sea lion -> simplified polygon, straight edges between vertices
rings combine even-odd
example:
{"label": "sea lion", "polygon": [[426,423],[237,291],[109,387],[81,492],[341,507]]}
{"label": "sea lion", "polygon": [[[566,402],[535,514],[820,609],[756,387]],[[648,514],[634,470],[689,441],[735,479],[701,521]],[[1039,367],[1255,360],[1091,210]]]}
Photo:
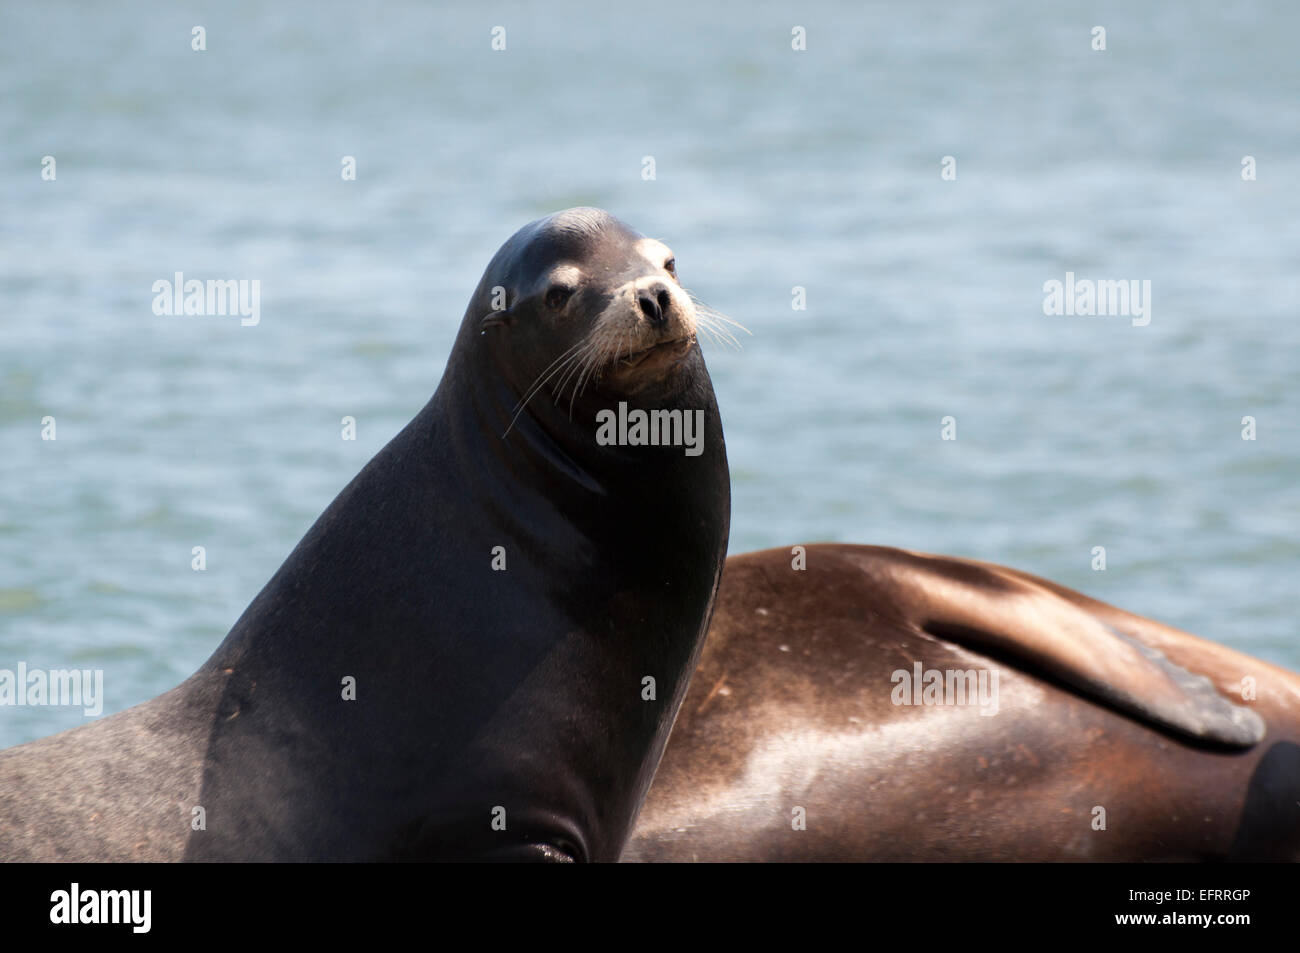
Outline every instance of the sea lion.
{"label": "sea lion", "polygon": [[729,558],[701,660],[623,859],[630,861],[960,860],[969,861],[1300,859],[1300,676],[1027,574],[984,563],[871,546],[809,545],[803,553],[771,549]]}
{"label": "sea lion", "polygon": [[[441,382],[431,400],[332,502],[195,676],[151,701],[89,725],[0,753],[0,858],[8,860],[616,860],[656,764],[706,630],[728,537],[730,480],[713,388],[696,339],[697,311],[677,280],[671,251],[600,210],[579,207],[522,227],[492,258],[467,308]],[[598,440],[600,417],[619,410],[687,414],[699,423],[690,447]]]}

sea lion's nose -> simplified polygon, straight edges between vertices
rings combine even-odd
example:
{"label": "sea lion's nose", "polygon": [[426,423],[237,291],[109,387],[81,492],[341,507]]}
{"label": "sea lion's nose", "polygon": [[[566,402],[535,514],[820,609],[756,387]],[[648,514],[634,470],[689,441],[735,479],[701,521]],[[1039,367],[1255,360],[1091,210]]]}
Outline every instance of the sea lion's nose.
{"label": "sea lion's nose", "polygon": [[671,296],[666,285],[661,282],[656,283],[638,289],[638,305],[652,327],[659,328],[663,327],[667,322],[668,313],[671,307]]}

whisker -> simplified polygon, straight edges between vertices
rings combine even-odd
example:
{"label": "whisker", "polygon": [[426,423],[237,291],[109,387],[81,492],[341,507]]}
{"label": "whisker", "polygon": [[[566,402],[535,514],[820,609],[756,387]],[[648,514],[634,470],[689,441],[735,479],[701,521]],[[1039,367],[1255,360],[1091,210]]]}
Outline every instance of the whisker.
{"label": "whisker", "polygon": [[698,298],[692,293],[688,291],[688,295],[694,304],[698,312],[706,314],[721,323],[738,329],[752,335],[751,331],[739,322]]}
{"label": "whisker", "polygon": [[579,392],[579,387],[584,376],[595,361],[596,350],[593,343],[593,347],[587,352],[584,360],[578,370],[572,381],[569,411],[569,416],[572,420],[573,409]]}
{"label": "whisker", "polygon": [[591,359],[583,373],[579,375],[579,379],[574,386],[574,393],[571,397],[570,408],[570,417],[572,417],[573,404],[579,394],[585,391],[587,384],[591,381],[593,373],[604,364],[604,356],[608,348],[593,346]]}
{"label": "whisker", "polygon": [[566,372],[556,389],[556,400],[557,404],[562,398],[564,389],[571,384],[571,393],[569,414],[572,418],[573,406],[577,396],[579,383],[597,358],[597,342],[589,339],[581,355],[581,359],[571,366]]}
{"label": "whisker", "polygon": [[580,356],[578,352],[585,342],[580,342],[564,352],[542,371],[514,408],[511,419],[506,431],[502,434],[502,440],[507,436],[527,404],[546,383],[549,379],[559,372],[568,364]]}
{"label": "whisker", "polygon": [[[604,368],[611,366],[617,361],[621,348],[622,335],[616,333],[606,335],[609,345],[600,349],[599,356],[593,360],[587,379],[582,382],[582,390],[585,391],[586,387],[602,375]],[[625,328],[624,334],[628,333],[629,329]]]}
{"label": "whisker", "polygon": [[543,372],[513,409],[513,413],[517,414],[544,386],[546,382],[578,355],[568,355],[553,364],[549,370]]}
{"label": "whisker", "polygon": [[746,327],[724,315],[707,307],[702,308],[697,308],[697,315],[700,315],[712,322],[719,328],[727,327],[736,329],[752,336],[752,332]]}
{"label": "whisker", "polygon": [[701,336],[705,336],[705,339],[720,346],[729,343],[724,341],[713,327],[702,322],[697,322],[697,330]]}
{"label": "whisker", "polygon": [[[503,440],[507,436],[519,417],[525,409],[527,401],[523,401],[513,413],[509,424],[506,431],[502,435]],[[543,379],[533,388],[532,392],[529,396],[529,401],[544,384],[547,380]],[[558,372],[566,365],[562,365],[550,373],[549,378]],[[569,360],[571,361],[576,359],[577,355],[573,355]]]}
{"label": "whisker", "polygon": [[748,334],[753,334],[750,330],[742,324],[724,313],[702,302],[696,302],[697,309],[702,311],[711,317],[725,324],[736,328]]}
{"label": "whisker", "polygon": [[732,333],[731,327],[752,335],[748,328],[704,302],[692,292],[687,290],[687,294],[695,307],[698,328],[709,332],[719,344],[733,347],[737,350],[744,350],[737,337]]}
{"label": "whisker", "polygon": [[558,366],[582,346],[584,342],[579,342],[565,351],[541,372],[514,408],[516,411],[526,404],[536,392],[538,388],[553,371]]}
{"label": "whisker", "polygon": [[558,403],[562,398],[562,393],[568,381],[584,367],[592,346],[591,341],[583,341],[583,350],[568,367],[555,386],[553,391],[554,395],[554,403]]}
{"label": "whisker", "polygon": [[709,314],[697,312],[697,324],[702,329],[706,329],[713,334],[720,344],[725,344],[741,351],[743,347],[736,337],[725,327],[719,324]]}

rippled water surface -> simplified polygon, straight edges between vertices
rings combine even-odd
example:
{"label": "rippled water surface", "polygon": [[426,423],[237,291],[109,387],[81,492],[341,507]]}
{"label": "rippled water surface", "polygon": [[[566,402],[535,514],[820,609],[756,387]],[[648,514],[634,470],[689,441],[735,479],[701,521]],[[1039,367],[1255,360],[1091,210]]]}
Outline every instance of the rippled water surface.
{"label": "rippled water surface", "polygon": [[[674,247],[684,283],[753,331],[740,352],[706,349],[724,419],[734,484],[732,552],[817,540],[876,542],[1010,563],[1276,662],[1300,669],[1295,593],[1300,575],[1300,292],[1300,9],[1291,4],[1138,4],[654,5],[319,5],[296,12],[248,2],[213,5],[44,3],[5,10],[0,45],[0,666],[103,668],[110,712],[171,687],[201,663],[332,497],[423,405],[436,385],[466,302],[492,252],[523,222],[573,204],[598,204]],[[261,322],[154,316],[151,284],[174,274],[261,280]],[[1151,320],[1044,316],[1043,282],[1066,275],[1151,281]],[[81,723],[75,709],[0,708],[0,746]],[[342,416],[357,418],[358,440],[340,440]],[[1107,27],[1106,52],[1089,48],[1093,25]],[[207,572],[191,571],[193,546],[207,547]],[[357,157],[357,181],[341,180],[342,156]],[[807,27],[807,51],[791,50],[793,25]],[[205,26],[207,51],[190,49],[193,25]],[[957,419],[957,441],[939,439],[944,416]],[[57,419],[57,441],[41,440],[42,417]],[[1255,417],[1259,439],[1241,440],[1242,417]],[[1107,570],[1090,569],[1093,546],[1106,547]],[[956,157],[956,181],[940,178],[942,157]],[[506,51],[490,49],[495,25],[506,26]],[[41,180],[43,156],[56,157],[57,179]],[[1242,181],[1245,155],[1256,157],[1257,181]],[[807,310],[791,309],[793,287],[806,288]],[[642,179],[642,157],[654,156],[656,179]]]}

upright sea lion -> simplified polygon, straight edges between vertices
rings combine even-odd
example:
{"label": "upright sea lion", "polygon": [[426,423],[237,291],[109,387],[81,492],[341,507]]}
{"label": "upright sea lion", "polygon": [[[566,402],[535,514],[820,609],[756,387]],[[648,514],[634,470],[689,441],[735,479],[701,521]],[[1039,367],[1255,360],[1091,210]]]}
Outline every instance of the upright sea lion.
{"label": "upright sea lion", "polygon": [[[0,858],[11,860],[163,860],[616,859],[648,785],[706,630],[728,536],[729,484],[723,437],[709,375],[696,341],[697,311],[677,281],[671,251],[597,209],[579,208],[533,222],[516,233],[494,256],[471,299],[440,385],[428,404],[333,501],[195,676],[147,703],[92,724],[0,753]],[[698,423],[690,447],[598,441],[598,419],[615,411],[673,411]]]}
{"label": "upright sea lion", "polygon": [[729,558],[705,649],[623,859],[644,861],[861,860],[1141,860],[1300,859],[1300,676],[1024,573],[984,563],[869,546],[817,545],[792,558],[791,550],[771,550]]}

